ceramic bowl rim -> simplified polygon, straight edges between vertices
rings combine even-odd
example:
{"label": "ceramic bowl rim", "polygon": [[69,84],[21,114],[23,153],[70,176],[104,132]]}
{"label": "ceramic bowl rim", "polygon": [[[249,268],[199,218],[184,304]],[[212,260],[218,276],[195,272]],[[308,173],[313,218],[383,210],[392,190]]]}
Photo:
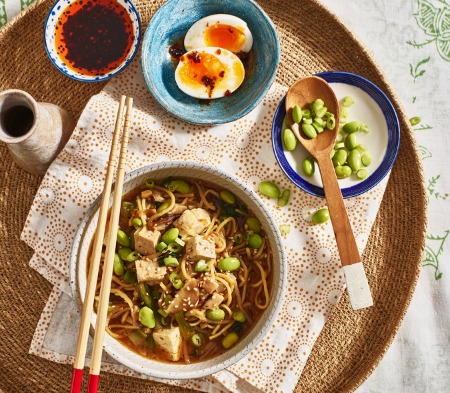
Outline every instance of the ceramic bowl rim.
{"label": "ceramic bowl rim", "polygon": [[[83,75],[71,69],[69,72],[59,67],[52,57],[51,54],[51,50],[49,47],[49,43],[46,37],[46,31],[52,11],[61,3],[65,0],[56,0],[52,5],[47,14],[44,24],[43,34],[44,36],[44,44],[45,50],[52,64],[62,73],[66,76],[74,80],[82,82],[90,83],[103,82],[108,80],[122,72],[132,61],[135,57],[139,49],[141,39],[142,25],[139,12],[132,0],[123,0],[124,2],[129,3],[137,18],[137,26],[134,26],[136,30],[137,31],[135,43],[132,44],[131,50],[122,63],[114,70],[106,75],[100,76],[101,77],[84,75],[84,79],[78,76]],[[79,0],[71,0],[67,5],[77,1]],[[131,17],[133,25],[135,25],[135,23]],[[130,12],[124,7],[128,14]]]}
{"label": "ceramic bowl rim", "polygon": [[[288,268],[286,257],[281,235],[277,229],[275,220],[258,195],[239,179],[221,169],[191,161],[173,161],[164,163],[155,163],[141,167],[130,172],[125,176],[124,184],[154,170],[185,168],[192,168],[199,171],[205,171],[209,173],[215,172],[227,178],[251,198],[262,212],[269,226],[275,229],[274,236],[273,252],[278,254],[280,262],[280,277],[278,283],[272,282],[272,288],[280,288],[271,309],[267,309],[268,314],[259,332],[255,332],[255,337],[240,351],[230,357],[223,362],[204,368],[200,371],[188,371],[174,375],[169,372],[160,371],[149,373],[142,369],[138,370],[134,367],[134,362],[110,351],[106,342],[109,336],[105,335],[104,347],[106,352],[122,364],[136,371],[153,377],[165,379],[187,379],[203,377],[220,371],[238,362],[252,351],[266,335],[271,327],[282,305],[282,301],[286,288]],[[76,231],[71,247],[69,263],[69,281],[73,297],[76,301],[78,308],[82,308],[81,296],[78,281],[79,272],[76,266],[82,238],[91,218],[95,215],[101,200],[100,194],[92,203],[86,211]],[[216,361],[216,357],[208,361]],[[131,353],[129,349],[119,343]],[[93,321],[91,317],[91,330]]]}

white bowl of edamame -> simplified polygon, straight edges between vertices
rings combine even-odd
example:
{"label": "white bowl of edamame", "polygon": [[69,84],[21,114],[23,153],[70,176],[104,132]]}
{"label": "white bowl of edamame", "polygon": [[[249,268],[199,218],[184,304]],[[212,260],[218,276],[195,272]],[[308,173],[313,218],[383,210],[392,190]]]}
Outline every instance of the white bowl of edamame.
{"label": "white bowl of edamame", "polygon": [[[379,183],[389,172],[397,156],[400,139],[400,129],[398,119],[394,108],[387,96],[374,84],[361,76],[346,72],[334,71],[321,73],[317,75],[326,80],[332,87],[339,101],[341,110],[341,127],[347,123],[361,124],[362,130],[352,134],[345,132],[346,128],[339,132],[336,142],[335,151],[341,150],[342,155],[346,157],[351,149],[358,149],[365,159],[359,168],[350,168],[346,162],[338,163],[338,157],[334,158],[335,167],[339,165],[341,170],[345,165],[348,170],[347,176],[338,179],[344,198],[354,197],[368,191]],[[323,186],[318,169],[315,165],[313,170],[304,168],[303,163],[308,156],[307,152],[299,142],[294,146],[286,146],[283,141],[285,106],[283,98],[275,114],[272,127],[272,144],[274,153],[279,165],[287,177],[297,186],[312,195],[324,197]],[[346,141],[348,135],[352,135],[354,143],[349,145]]]}

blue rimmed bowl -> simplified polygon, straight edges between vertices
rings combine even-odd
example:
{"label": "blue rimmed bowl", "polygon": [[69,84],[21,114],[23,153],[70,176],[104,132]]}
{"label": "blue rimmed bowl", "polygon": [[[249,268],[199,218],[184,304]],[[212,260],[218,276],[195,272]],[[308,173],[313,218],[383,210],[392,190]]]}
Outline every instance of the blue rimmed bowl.
{"label": "blue rimmed bowl", "polygon": [[[217,124],[230,122],[236,120],[250,112],[264,97],[274,80],[280,57],[280,46],[275,27],[269,18],[254,0],[168,0],[154,15],[145,33],[142,48],[142,68],[145,80],[153,96],[166,110],[179,118],[188,122],[200,124]],[[187,31],[195,22],[204,17],[213,14],[231,14],[244,20],[252,33],[254,41],[253,48],[255,59],[253,71],[236,91],[227,97],[212,100],[206,105],[198,100],[183,93],[176,84],[174,75],[176,67],[169,53],[169,47],[184,37]]]}
{"label": "blue rimmed bowl", "polygon": [[111,0],[111,4],[116,2],[124,7],[132,22],[133,38],[132,44],[125,58],[117,67],[102,75],[86,75],[76,71],[68,66],[68,64],[57,53],[55,42],[56,32],[56,27],[60,16],[70,4],[80,0],[57,0],[53,5],[47,16],[44,27],[44,42],[46,51],[51,61],[57,69],[67,76],[73,79],[84,82],[99,82],[107,80],[124,70],[133,59],[137,52],[140,43],[141,27],[141,23],[138,11],[131,0]]}
{"label": "blue rimmed bowl", "polygon": [[[366,134],[358,134],[359,142],[368,148],[373,159],[370,165],[366,168],[368,175],[366,179],[360,181],[354,176],[338,180],[344,198],[354,197],[366,192],[376,186],[389,172],[397,156],[400,140],[400,126],[394,107],[383,91],[370,81],[358,75],[346,72],[334,71],[320,73],[316,75],[327,81],[334,91],[339,101],[346,96],[350,96],[356,101],[350,108],[349,121],[356,120],[369,126],[370,132]],[[315,196],[324,197],[323,185],[317,167],[313,176],[309,177],[305,176],[302,169],[302,162],[309,154],[299,142],[294,152],[284,150],[282,139],[282,126],[285,115],[285,98],[282,99],[275,113],[272,126],[272,146],[277,161],[285,175],[298,187]]]}

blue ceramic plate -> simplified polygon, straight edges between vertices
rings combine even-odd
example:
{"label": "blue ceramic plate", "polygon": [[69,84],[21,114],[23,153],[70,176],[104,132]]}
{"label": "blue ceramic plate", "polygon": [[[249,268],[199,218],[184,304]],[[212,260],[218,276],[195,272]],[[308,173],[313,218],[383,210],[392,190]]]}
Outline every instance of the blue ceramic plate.
{"label": "blue ceramic plate", "polygon": [[65,9],[77,0],[56,0],[48,14],[45,22],[44,31],[44,40],[46,51],[50,59],[57,69],[67,76],[78,81],[89,82],[99,82],[107,80],[124,70],[127,65],[131,62],[136,54],[140,43],[141,25],[139,14],[131,0],[117,0],[117,2],[125,8],[131,18],[134,38],[132,45],[128,54],[122,63],[112,71],[106,74],[98,76],[90,76],[79,73],[68,67],[64,60],[57,55],[55,44],[55,29],[58,19]]}
{"label": "blue ceramic plate", "polygon": [[[142,67],[145,80],[151,92],[157,101],[168,111],[187,122],[203,124],[218,124],[233,121],[243,116],[252,110],[264,96],[274,80],[280,57],[280,48],[275,28],[273,24],[261,8],[253,0],[168,0],[154,15],[145,33],[142,49]],[[219,13],[237,16],[246,22],[253,36],[253,49],[255,57],[255,63],[253,72],[236,91],[227,97],[211,100],[207,106],[198,100],[183,93],[175,83],[175,66],[168,51],[170,46],[184,37],[188,29],[197,21],[206,16]]]}
{"label": "blue ceramic plate", "polygon": [[[316,74],[331,85],[339,101],[346,96],[350,96],[356,101],[350,108],[349,121],[355,120],[367,124],[370,130],[368,134],[358,133],[358,139],[361,144],[367,147],[373,159],[370,165],[366,168],[368,172],[368,177],[361,181],[353,175],[349,178],[339,180],[340,187],[344,198],[354,197],[368,191],[381,181],[388,173],[392,166],[398,153],[400,138],[400,129],[398,119],[394,108],[387,96],[374,84],[361,76],[350,73],[334,71]],[[312,177],[305,177],[302,168],[302,162],[309,154],[299,143],[293,152],[284,150],[282,140],[282,125],[285,114],[285,98],[279,105],[274,117],[272,128],[272,144],[274,153],[279,165],[285,174],[292,182],[305,191],[315,196],[324,197],[323,187],[318,167]]]}

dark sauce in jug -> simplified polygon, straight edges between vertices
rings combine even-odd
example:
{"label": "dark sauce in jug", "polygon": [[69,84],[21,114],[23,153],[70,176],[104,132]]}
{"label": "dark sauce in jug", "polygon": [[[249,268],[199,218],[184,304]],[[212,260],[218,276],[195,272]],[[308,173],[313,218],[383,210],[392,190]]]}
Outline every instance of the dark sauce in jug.
{"label": "dark sauce in jug", "polygon": [[79,0],[68,5],[57,21],[55,42],[57,53],[70,68],[83,75],[100,76],[112,71],[120,65],[129,53],[134,39],[132,22],[130,17],[122,5],[113,0]]}

